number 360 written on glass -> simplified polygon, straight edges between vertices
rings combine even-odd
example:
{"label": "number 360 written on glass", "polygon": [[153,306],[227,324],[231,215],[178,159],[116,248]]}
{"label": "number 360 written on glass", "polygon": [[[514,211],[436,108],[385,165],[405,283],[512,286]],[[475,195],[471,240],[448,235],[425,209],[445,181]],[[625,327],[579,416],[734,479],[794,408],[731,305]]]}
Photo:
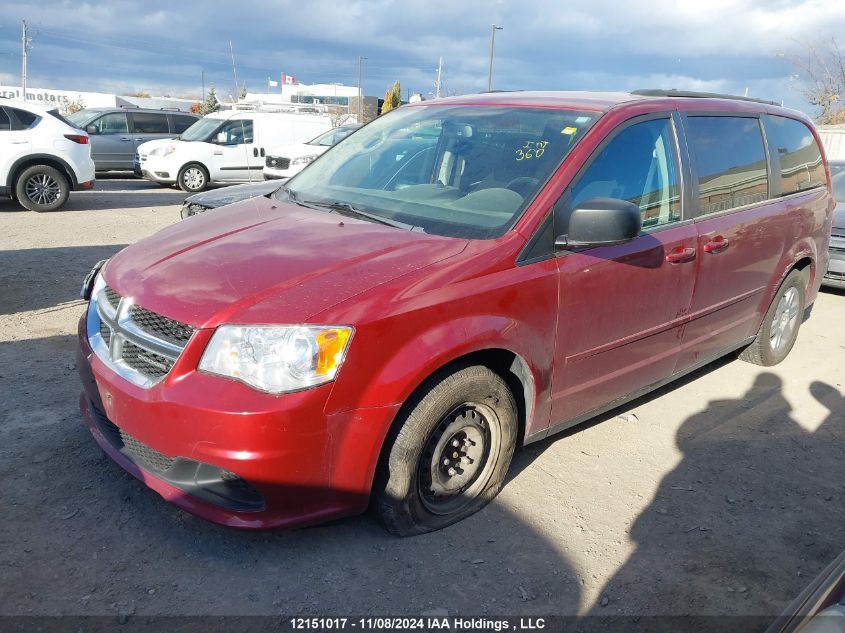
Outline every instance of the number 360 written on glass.
{"label": "number 360 written on glass", "polygon": [[544,154],[546,146],[549,144],[549,141],[526,141],[522,147],[515,150],[516,160],[519,161],[535,158],[539,158]]}

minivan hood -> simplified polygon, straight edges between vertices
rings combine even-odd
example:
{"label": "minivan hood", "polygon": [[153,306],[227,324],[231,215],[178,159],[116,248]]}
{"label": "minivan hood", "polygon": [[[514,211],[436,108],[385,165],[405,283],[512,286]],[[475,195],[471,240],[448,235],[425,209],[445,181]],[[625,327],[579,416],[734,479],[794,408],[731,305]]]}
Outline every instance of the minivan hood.
{"label": "minivan hood", "polygon": [[301,323],[315,314],[385,282],[460,253],[466,246],[466,240],[427,235],[260,197],[232,205],[227,212],[203,214],[182,221],[132,245],[115,255],[103,270],[106,283],[122,295],[131,297],[135,303],[155,312],[199,328],[214,327],[220,323]]}

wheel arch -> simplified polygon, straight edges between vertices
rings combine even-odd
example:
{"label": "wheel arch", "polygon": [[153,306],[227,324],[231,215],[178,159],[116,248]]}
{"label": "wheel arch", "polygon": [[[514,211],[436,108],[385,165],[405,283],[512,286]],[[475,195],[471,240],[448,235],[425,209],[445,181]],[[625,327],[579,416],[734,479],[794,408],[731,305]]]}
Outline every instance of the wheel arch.
{"label": "wheel arch", "polygon": [[52,155],[46,154],[32,154],[18,159],[10,168],[7,183],[10,192],[14,197],[18,178],[29,167],[40,165],[50,166],[58,170],[66,176],[70,185],[71,189],[76,189],[78,185],[76,177],[73,170],[67,162],[62,159]]}
{"label": "wheel arch", "polygon": [[393,441],[401,428],[401,421],[406,413],[416,405],[425,393],[445,376],[464,367],[475,365],[485,366],[501,377],[512,392],[517,408],[517,446],[523,445],[527,423],[535,411],[536,389],[535,380],[528,364],[523,357],[511,350],[501,347],[491,347],[463,353],[443,362],[416,385],[400,406],[382,437],[374,470],[371,485],[384,471],[384,467]]}

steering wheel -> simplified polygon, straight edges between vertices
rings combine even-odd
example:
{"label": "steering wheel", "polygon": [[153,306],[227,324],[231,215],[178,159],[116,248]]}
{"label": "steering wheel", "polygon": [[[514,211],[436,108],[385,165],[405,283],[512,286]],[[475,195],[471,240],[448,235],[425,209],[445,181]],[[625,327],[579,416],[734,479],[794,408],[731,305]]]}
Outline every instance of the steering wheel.
{"label": "steering wheel", "polygon": [[539,179],[532,177],[523,176],[512,179],[506,186],[506,188],[516,192],[524,198],[530,194],[532,189],[536,187],[539,183]]}

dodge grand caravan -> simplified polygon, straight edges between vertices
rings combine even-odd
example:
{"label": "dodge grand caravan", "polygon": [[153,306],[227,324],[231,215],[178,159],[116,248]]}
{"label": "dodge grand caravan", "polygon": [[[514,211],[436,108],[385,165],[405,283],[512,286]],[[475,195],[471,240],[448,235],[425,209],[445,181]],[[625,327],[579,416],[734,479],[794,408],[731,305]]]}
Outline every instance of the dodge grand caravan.
{"label": "dodge grand caravan", "polygon": [[177,506],[218,523],[245,528],[293,526],[324,521],[373,507],[388,530],[404,536],[442,528],[478,510],[500,490],[515,448],[566,429],[731,352],[759,365],[774,365],[788,354],[825,271],[833,205],[827,169],[813,125],[804,115],[764,102],[691,93],[648,91],[632,94],[564,93],[496,93],[411,104],[381,117],[330,150],[273,194],[193,217],[126,248],[90,274],[82,291],[90,303],[78,329],[83,415],[96,441],[113,460]]}

